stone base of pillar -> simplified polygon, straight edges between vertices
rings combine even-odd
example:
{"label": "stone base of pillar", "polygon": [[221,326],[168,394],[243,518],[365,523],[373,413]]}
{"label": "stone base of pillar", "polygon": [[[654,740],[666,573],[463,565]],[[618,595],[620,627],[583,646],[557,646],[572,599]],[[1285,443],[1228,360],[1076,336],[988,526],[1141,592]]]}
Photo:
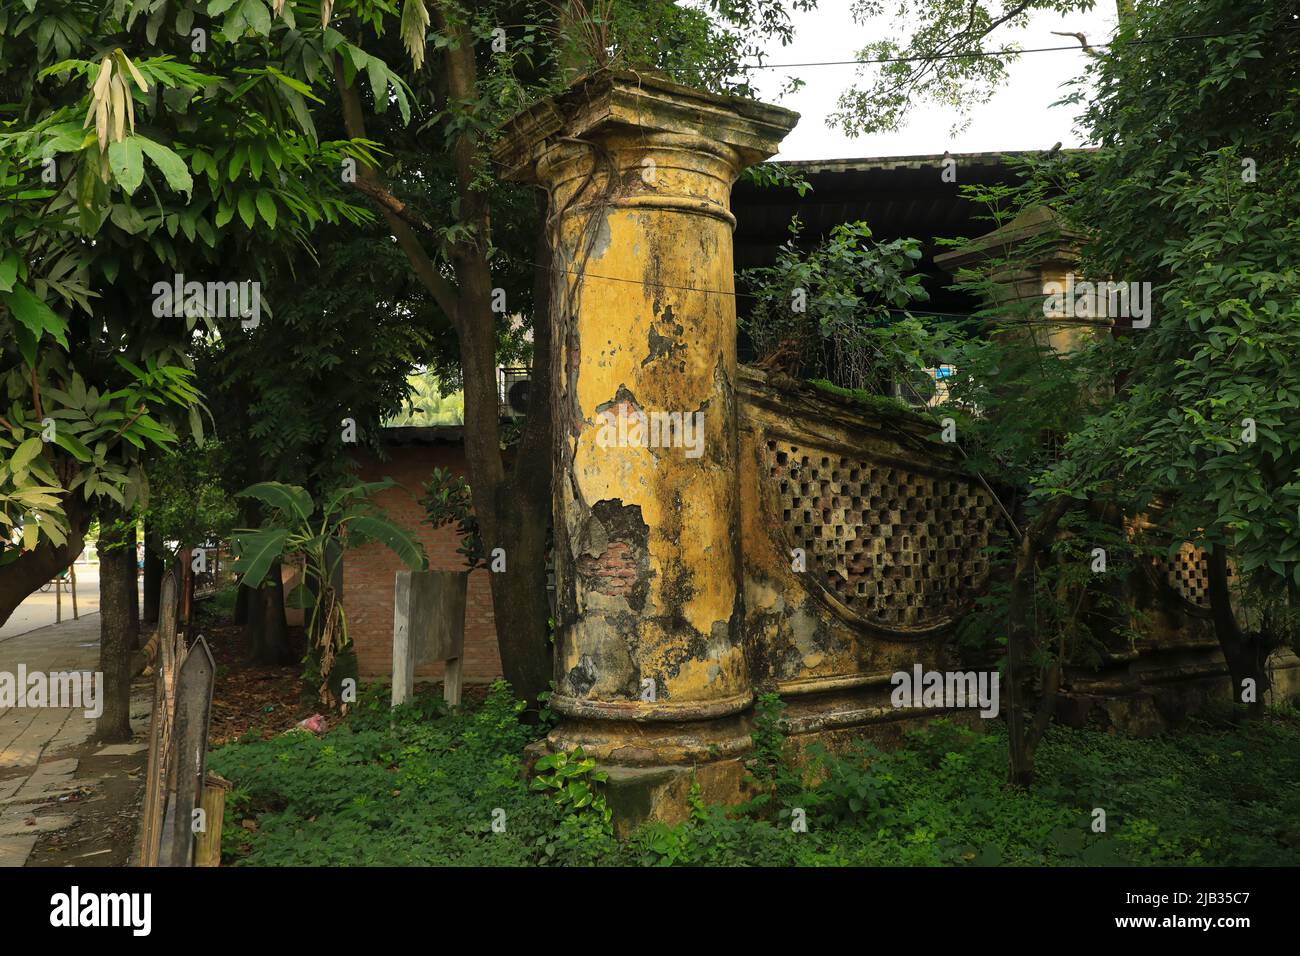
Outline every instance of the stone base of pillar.
{"label": "stone base of pillar", "polygon": [[689,766],[746,756],[752,747],[751,730],[748,715],[738,714],[719,719],[685,722],[626,721],[567,719],[549,733],[547,743],[551,751],[570,751],[580,746],[587,755],[603,763],[633,767]]}
{"label": "stone base of pillar", "polygon": [[[612,762],[605,757],[598,757],[598,769],[606,773],[608,778],[603,787],[604,796],[611,811],[615,833],[620,840],[629,838],[637,828],[649,822],[680,823],[689,818],[691,807],[689,796],[693,785],[698,785],[700,798],[707,804],[733,805],[752,798],[755,794],[744,757],[737,756],[693,763],[674,764],[634,765]],[[533,765],[538,758],[557,749],[572,749],[574,744],[566,740],[562,748],[552,745],[548,738],[529,745],[526,751],[526,765],[531,776]],[[590,756],[596,755],[583,744],[584,753]]]}
{"label": "stone base of pillar", "polygon": [[675,824],[688,820],[691,810],[689,796],[693,786],[698,786],[700,799],[707,804],[736,804],[753,796],[747,769],[742,759],[734,758],[693,766],[631,767],[615,765],[601,765],[608,775],[605,791],[607,804],[611,810],[615,832],[619,839],[626,839],[640,826],[651,821]]}

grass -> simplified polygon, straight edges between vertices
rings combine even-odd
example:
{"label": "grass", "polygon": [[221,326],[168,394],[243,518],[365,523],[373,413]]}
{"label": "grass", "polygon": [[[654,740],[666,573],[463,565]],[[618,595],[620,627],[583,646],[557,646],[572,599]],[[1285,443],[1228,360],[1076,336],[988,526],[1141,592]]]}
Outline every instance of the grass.
{"label": "grass", "polygon": [[[530,789],[520,773],[520,750],[540,732],[518,723],[519,706],[502,685],[467,714],[445,715],[436,699],[420,698],[390,717],[381,694],[371,692],[345,724],[319,738],[303,732],[224,747],[210,755],[210,767],[234,782],[223,838],[225,862],[252,865],[970,865],[1294,865],[1300,858],[1300,722],[1292,712],[1240,727],[1201,721],[1184,733],[1139,740],[1062,727],[1052,728],[1038,752],[1039,785],[1028,793],[1005,789],[1006,739],[998,727],[978,735],[941,723],[911,737],[908,747],[885,754],[866,744],[844,757],[813,756],[819,786],[805,789],[796,769],[782,765],[765,795],[741,810],[696,804],[690,820],[677,826],[649,825],[625,843],[616,842],[597,813],[572,813]],[[1095,830],[1102,810],[1105,832]]]}

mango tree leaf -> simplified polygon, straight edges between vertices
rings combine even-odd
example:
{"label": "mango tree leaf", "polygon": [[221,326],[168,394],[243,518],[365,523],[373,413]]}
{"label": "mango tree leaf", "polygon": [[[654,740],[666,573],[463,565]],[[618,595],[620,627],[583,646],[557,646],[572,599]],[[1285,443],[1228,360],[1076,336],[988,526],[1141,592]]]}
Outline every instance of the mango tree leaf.
{"label": "mango tree leaf", "polygon": [[108,150],[109,165],[115,179],[128,194],[132,194],[142,182],[144,172],[142,152],[138,137],[132,136],[124,140],[111,143]]}
{"label": "mango tree leaf", "polygon": [[142,150],[162,173],[173,190],[190,194],[193,187],[193,181],[185,161],[167,146],[144,137],[137,137]]}
{"label": "mango tree leaf", "polygon": [[90,463],[92,456],[89,449],[78,439],[62,430],[56,428],[54,442],[67,451],[80,461]]}
{"label": "mango tree leaf", "polygon": [[0,292],[9,292],[13,290],[19,264],[19,257],[14,251],[6,251],[0,258]]}
{"label": "mango tree leaf", "polygon": [[68,341],[66,336],[67,322],[42,301],[34,296],[23,284],[16,284],[12,292],[0,293],[0,301],[7,305],[14,318],[38,339],[45,332],[49,332],[65,350],[69,348]]}
{"label": "mango tree leaf", "polygon": [[40,453],[43,443],[40,437],[33,437],[24,441],[15,451],[9,464],[10,472],[16,474],[25,470],[34,458]]}
{"label": "mango tree leaf", "polygon": [[113,205],[110,218],[113,223],[129,234],[134,235],[139,233],[145,229],[146,225],[141,213],[130,205],[122,203]]}
{"label": "mango tree leaf", "polygon": [[276,224],[277,216],[276,205],[273,198],[269,192],[265,191],[259,191],[256,198],[256,202],[257,208],[262,217],[270,228],[274,229]]}
{"label": "mango tree leaf", "polygon": [[252,229],[256,220],[256,215],[252,193],[244,192],[239,196],[238,203],[238,209],[240,216],[247,228]]}
{"label": "mango tree leaf", "polygon": [[268,36],[271,28],[271,21],[270,12],[261,0],[245,0],[242,9],[249,26],[260,36]]}

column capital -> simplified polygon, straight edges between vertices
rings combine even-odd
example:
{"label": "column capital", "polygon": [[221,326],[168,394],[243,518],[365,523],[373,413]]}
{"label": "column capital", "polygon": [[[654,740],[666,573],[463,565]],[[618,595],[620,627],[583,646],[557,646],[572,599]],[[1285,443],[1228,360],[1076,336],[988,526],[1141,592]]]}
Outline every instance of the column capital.
{"label": "column capital", "polygon": [[606,132],[639,132],[702,136],[735,152],[738,163],[735,172],[774,155],[781,141],[799,119],[799,113],[744,98],[705,93],[667,80],[655,74],[604,70],[580,78],[564,92],[536,103],[501,126],[503,135],[491,152],[508,180],[529,182],[538,180],[537,161],[565,140],[597,138]]}

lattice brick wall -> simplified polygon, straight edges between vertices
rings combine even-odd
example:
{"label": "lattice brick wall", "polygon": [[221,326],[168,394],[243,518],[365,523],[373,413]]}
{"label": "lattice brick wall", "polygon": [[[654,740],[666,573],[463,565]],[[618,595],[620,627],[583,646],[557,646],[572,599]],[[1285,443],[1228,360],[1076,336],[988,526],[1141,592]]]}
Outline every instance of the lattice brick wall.
{"label": "lattice brick wall", "polygon": [[[1164,572],[1168,585],[1188,602],[1200,608],[1209,609],[1210,605],[1208,590],[1208,563],[1204,551],[1186,541],[1172,560],[1157,558],[1157,565]],[[1228,566],[1228,583],[1230,587],[1237,583],[1237,573],[1230,560]]]}
{"label": "lattice brick wall", "polygon": [[989,566],[984,553],[994,521],[994,502],[984,489],[958,478],[934,477],[891,465],[858,460],[824,450],[799,447],[782,440],[766,441],[767,479],[776,483],[784,528],[792,546],[804,548],[809,571],[817,571],[828,588],[853,611],[884,626],[919,627],[940,622],[977,593]]}

